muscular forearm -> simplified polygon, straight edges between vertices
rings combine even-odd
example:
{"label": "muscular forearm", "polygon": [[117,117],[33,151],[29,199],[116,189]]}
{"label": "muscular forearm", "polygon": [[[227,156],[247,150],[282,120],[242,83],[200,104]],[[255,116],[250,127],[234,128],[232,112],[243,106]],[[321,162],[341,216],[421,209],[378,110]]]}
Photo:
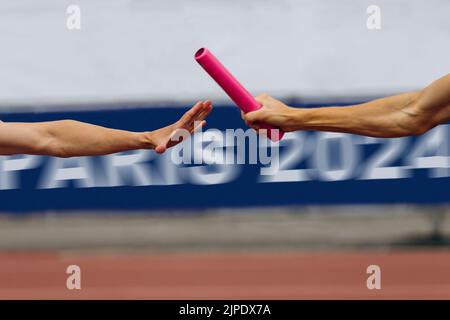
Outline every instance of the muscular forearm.
{"label": "muscular forearm", "polygon": [[[21,123],[5,124],[2,126],[13,126],[15,135],[11,141],[11,154],[20,153],[48,155],[62,157],[101,155],[123,151],[137,149],[149,149],[154,148],[151,138],[151,132],[140,133],[106,128],[81,122],[70,120],[65,120],[61,121],[56,121],[36,123]],[[8,147],[4,145],[4,150]]]}
{"label": "muscular forearm", "polygon": [[421,134],[439,124],[450,120],[450,74],[435,81],[422,90],[384,98],[353,106],[343,107],[334,107],[311,109],[293,111],[293,122],[298,124],[298,129],[306,129],[330,131],[344,132],[379,137],[394,137]]}
{"label": "muscular forearm", "polygon": [[357,105],[341,107],[329,107],[306,109],[292,109],[293,122],[299,125],[294,130],[312,130],[329,131],[350,133],[378,137],[396,137],[414,134],[419,134],[429,129],[430,123],[418,113],[416,105],[420,97],[421,92],[413,92],[380,99]]}

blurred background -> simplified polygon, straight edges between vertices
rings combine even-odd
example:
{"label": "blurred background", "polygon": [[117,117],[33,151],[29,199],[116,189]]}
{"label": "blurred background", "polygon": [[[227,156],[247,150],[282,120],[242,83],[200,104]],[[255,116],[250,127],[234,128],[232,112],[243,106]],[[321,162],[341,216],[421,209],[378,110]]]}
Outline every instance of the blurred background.
{"label": "blurred background", "polygon": [[[376,139],[344,134],[301,132],[287,134],[280,144],[280,170],[265,176],[262,164],[174,165],[169,151],[160,157],[146,150],[106,156],[63,159],[26,155],[0,157],[0,298],[53,299],[307,299],[450,298],[450,212],[450,125],[444,124],[421,136],[395,139]],[[254,95],[265,92],[297,108],[352,104],[387,95],[419,89],[450,71],[450,3],[444,0],[346,1],[281,0],[211,1],[96,0],[62,1],[3,0],[0,4],[0,120],[25,122],[71,119],[133,131],[151,130],[171,123],[199,99],[211,99],[215,107],[206,127],[224,130],[244,127],[237,108],[192,58],[198,48],[207,46]],[[81,290],[66,289],[67,266],[78,265],[81,270]],[[380,266],[382,290],[369,290],[366,285],[369,265]],[[374,14],[372,4],[379,8],[380,28],[371,30],[369,21]],[[226,152],[236,153],[237,144],[224,146]]]}

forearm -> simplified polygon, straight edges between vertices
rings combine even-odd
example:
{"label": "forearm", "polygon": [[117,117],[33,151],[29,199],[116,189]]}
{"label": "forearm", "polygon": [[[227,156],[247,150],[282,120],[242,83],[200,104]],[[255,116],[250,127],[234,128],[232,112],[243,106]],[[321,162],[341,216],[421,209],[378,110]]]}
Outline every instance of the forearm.
{"label": "forearm", "polygon": [[151,132],[141,133],[112,129],[71,120],[65,120],[61,121],[57,121],[34,123],[21,123],[7,124],[10,126],[16,126],[14,131],[16,134],[15,138],[14,149],[9,153],[22,153],[47,155],[63,157],[101,155],[136,149],[152,149],[154,146],[151,140]]}
{"label": "forearm", "polygon": [[164,153],[167,149],[176,145],[206,123],[205,119],[212,109],[212,103],[208,100],[198,102],[191,108],[177,121],[164,127],[144,132],[135,132],[112,129],[71,120],[31,123],[0,123],[0,155],[27,154],[44,155],[63,157],[103,155],[129,150],[144,149],[154,149],[157,154]]}
{"label": "forearm", "polygon": [[412,92],[380,99],[357,105],[340,107],[327,107],[307,109],[293,109],[292,113],[293,123],[297,124],[296,130],[311,130],[328,131],[349,133],[377,137],[397,137],[415,134],[419,134],[429,129],[429,125],[417,111],[416,106],[421,94],[420,92]]}
{"label": "forearm", "polygon": [[421,134],[439,124],[450,120],[450,74],[435,81],[425,88],[419,91],[384,98],[357,105],[345,107],[330,107],[311,109],[298,109],[293,111],[292,122],[298,125],[296,129],[332,131],[358,134],[377,137],[396,137]]}

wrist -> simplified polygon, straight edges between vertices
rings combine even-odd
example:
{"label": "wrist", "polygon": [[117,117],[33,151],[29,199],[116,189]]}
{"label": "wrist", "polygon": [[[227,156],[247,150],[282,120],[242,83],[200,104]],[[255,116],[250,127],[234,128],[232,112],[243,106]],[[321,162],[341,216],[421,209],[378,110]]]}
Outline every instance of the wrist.
{"label": "wrist", "polygon": [[148,132],[142,132],[136,133],[136,140],[139,149],[154,149],[156,146],[154,142],[153,135],[154,134],[150,131],[146,131]]}
{"label": "wrist", "polygon": [[304,130],[305,126],[306,126],[307,120],[310,116],[310,110],[308,109],[303,108],[289,107],[287,117],[287,123],[288,131]]}

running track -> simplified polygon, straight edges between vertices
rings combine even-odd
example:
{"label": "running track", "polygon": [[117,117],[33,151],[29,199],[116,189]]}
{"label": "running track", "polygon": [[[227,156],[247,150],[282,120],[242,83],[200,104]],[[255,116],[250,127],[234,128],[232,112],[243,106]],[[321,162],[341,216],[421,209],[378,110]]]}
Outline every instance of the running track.
{"label": "running track", "polygon": [[[346,252],[226,253],[202,254],[174,253],[168,254],[154,253],[104,254],[94,253],[75,254],[71,253],[0,253],[0,299],[199,299],[395,299],[450,299],[450,251],[370,252],[350,251]],[[366,286],[366,267],[372,264],[380,265],[382,273],[382,290],[368,290]],[[81,266],[81,290],[66,290],[66,266],[73,264]]]}

